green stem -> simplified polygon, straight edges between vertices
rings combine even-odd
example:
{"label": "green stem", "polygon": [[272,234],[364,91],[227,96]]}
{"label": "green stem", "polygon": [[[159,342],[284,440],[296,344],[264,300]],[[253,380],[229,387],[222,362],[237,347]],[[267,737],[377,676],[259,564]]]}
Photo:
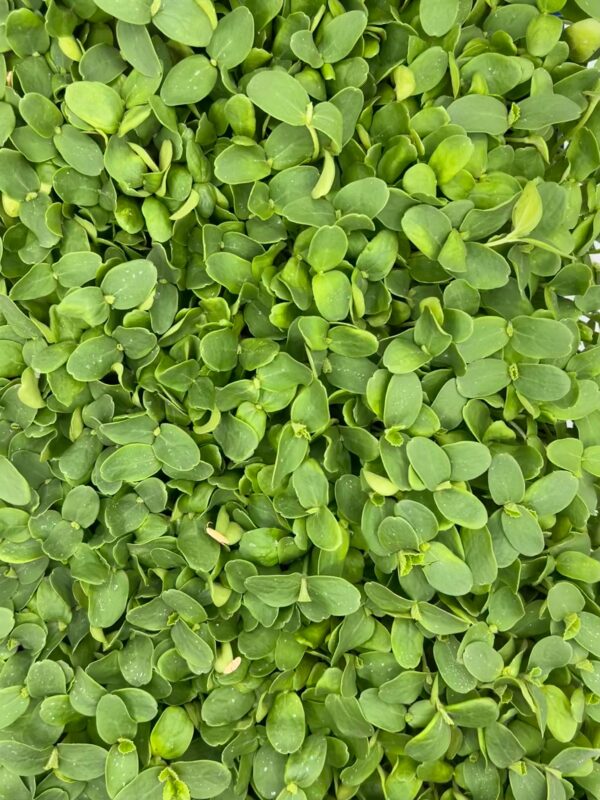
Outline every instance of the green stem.
{"label": "green stem", "polygon": [[311,137],[313,144],[313,160],[317,160],[320,150],[320,145],[316,129],[312,125],[308,124],[307,127]]}
{"label": "green stem", "polygon": [[561,257],[572,261],[575,260],[575,256],[561,251],[551,245],[539,240],[526,237],[518,237],[509,235],[498,240],[488,242],[488,246],[493,248],[507,244],[516,244],[520,243],[532,245],[541,249],[555,254]]}

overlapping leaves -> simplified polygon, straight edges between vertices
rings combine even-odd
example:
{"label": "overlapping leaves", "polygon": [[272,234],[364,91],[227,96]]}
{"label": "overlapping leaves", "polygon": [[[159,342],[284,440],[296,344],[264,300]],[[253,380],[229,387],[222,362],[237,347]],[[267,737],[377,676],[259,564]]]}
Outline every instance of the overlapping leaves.
{"label": "overlapping leaves", "polygon": [[0,798],[151,800],[326,800],[462,800],[599,798],[600,640],[597,486],[600,475],[600,293],[593,256],[599,223],[600,118],[598,109],[600,14],[593,0],[483,3],[459,0],[316,2],[312,0],[28,0],[0,1],[0,219]]}

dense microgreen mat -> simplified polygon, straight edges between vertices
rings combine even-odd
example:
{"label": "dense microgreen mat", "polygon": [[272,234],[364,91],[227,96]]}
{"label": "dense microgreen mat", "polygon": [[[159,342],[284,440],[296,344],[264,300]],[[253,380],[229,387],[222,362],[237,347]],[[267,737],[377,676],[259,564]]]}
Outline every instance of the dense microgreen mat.
{"label": "dense microgreen mat", "polygon": [[5,800],[416,800],[561,800],[600,797],[600,534],[596,516],[600,470],[600,285],[592,254],[600,231],[600,70],[593,65],[600,47],[600,0],[327,0],[0,0],[0,193],[0,799]]}

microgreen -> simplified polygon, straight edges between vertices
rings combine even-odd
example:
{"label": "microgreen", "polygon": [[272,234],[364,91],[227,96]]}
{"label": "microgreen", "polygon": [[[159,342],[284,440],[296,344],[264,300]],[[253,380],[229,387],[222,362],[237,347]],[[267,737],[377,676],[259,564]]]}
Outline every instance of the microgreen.
{"label": "microgreen", "polygon": [[600,5],[593,0],[0,0],[0,800],[564,800],[600,797],[600,542],[597,519],[600,466],[600,286],[595,258],[600,229]]}

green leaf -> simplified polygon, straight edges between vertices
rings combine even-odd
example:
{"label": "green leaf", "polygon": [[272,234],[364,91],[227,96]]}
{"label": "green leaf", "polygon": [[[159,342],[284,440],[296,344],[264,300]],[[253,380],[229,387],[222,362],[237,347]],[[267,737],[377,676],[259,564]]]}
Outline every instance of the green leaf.
{"label": "green leaf", "polygon": [[[179,654],[186,662],[192,673],[197,674],[203,674],[209,672],[213,664],[214,658],[212,649],[201,636],[191,629],[182,619],[178,619],[171,629],[171,636],[174,644]],[[173,748],[169,738],[165,736],[165,741],[169,743],[168,747]],[[182,755],[185,750],[181,749],[177,755]],[[172,759],[175,755],[170,755]]]}
{"label": "green leaf", "polygon": [[291,605],[297,601],[300,588],[301,579],[299,575],[295,574],[285,575],[259,575],[251,576],[245,580],[245,584],[246,588],[258,597],[266,604],[275,608],[279,608]]}
{"label": "green leaf", "polygon": [[411,242],[426,256],[433,260],[437,258],[444,244],[452,229],[451,223],[447,216],[437,209],[426,205],[417,205],[407,210],[402,219],[402,229]]}
{"label": "green leaf", "polygon": [[21,473],[8,458],[0,454],[0,499],[6,503],[18,506],[28,505],[32,499],[32,493],[29,484]]}
{"label": "green leaf", "polygon": [[571,383],[566,372],[553,365],[535,364],[519,364],[518,369],[518,376],[514,381],[515,388],[527,398],[538,402],[550,402],[559,400],[567,394],[571,387]]}
{"label": "green leaf", "polygon": [[25,713],[29,705],[29,699],[26,692],[23,691],[21,686],[8,686],[0,689],[0,699],[2,702],[2,710],[0,713],[0,731],[12,725]]}
{"label": "green leaf", "polygon": [[27,8],[19,8],[10,12],[6,18],[6,37],[8,45],[20,57],[32,56],[47,52],[49,45],[49,37],[46,31],[42,16]]}
{"label": "green leaf", "polygon": [[107,581],[101,585],[91,585],[88,589],[88,597],[89,601],[88,614],[90,625],[100,628],[109,628],[121,617],[125,610],[129,592],[129,583],[127,575],[124,571],[111,571]]}
{"label": "green leaf", "polygon": [[521,503],[525,493],[525,483],[521,469],[517,461],[509,453],[500,453],[493,457],[488,475],[488,483],[492,500],[498,505],[505,505],[509,503]]}
{"label": "green leaf", "polygon": [[430,91],[436,87],[444,77],[448,69],[448,54],[443,48],[436,46],[429,47],[418,55],[410,64],[410,70],[407,74],[407,77],[410,82],[412,76],[412,86],[409,82],[407,89],[402,91],[400,96],[405,95],[409,90],[411,95],[418,95]]}
{"label": "green leaf", "polygon": [[309,600],[300,599],[302,611],[308,611],[308,604],[313,602],[322,604],[329,614],[336,616],[346,616],[355,612],[360,607],[360,594],[358,589],[342,578],[331,576],[308,576],[307,585]]}
{"label": "green leaf", "polygon": [[309,97],[302,85],[294,78],[283,71],[278,70],[270,72],[266,71],[260,72],[253,76],[247,86],[246,91],[251,101],[266,114],[291,125],[304,125],[306,121],[306,116]]}
{"label": "green leaf", "polygon": [[387,517],[381,523],[378,529],[377,534],[380,543],[385,550],[389,552],[397,552],[405,550],[415,550],[419,548],[419,539],[415,530],[411,524],[406,520],[400,517]]}
{"label": "green leaf", "polygon": [[457,378],[457,389],[463,397],[470,398],[486,397],[504,389],[510,382],[508,367],[504,361],[494,358],[486,358],[476,360],[468,364],[465,374]]}
{"label": "green leaf", "polygon": [[[402,730],[405,725],[405,708],[400,704],[394,704],[387,702],[380,698],[377,688],[369,688],[362,692],[359,698],[360,707],[367,721],[378,728],[391,733],[396,733]],[[346,778],[346,772],[344,776]]]}
{"label": "green leaf", "polygon": [[543,686],[542,691],[546,698],[548,705],[548,713],[547,722],[549,731],[557,741],[567,743],[571,742],[577,730],[578,724],[576,720],[572,714],[569,700],[563,692],[558,687],[551,685]]}
{"label": "green leaf", "polygon": [[562,575],[568,578],[590,584],[600,581],[600,563],[593,558],[577,551],[564,551],[557,556],[556,570]]}
{"label": "green leaf", "polygon": [[425,552],[423,571],[428,584],[438,591],[455,596],[467,594],[472,588],[474,582],[472,573],[468,566],[450,550],[441,543],[433,542]]}
{"label": "green leaf", "polygon": [[207,800],[223,793],[228,787],[231,781],[231,775],[228,769],[221,763],[210,760],[195,760],[189,761],[175,762],[172,766],[178,776],[188,788],[191,796],[197,800]]}
{"label": "green leaf", "polygon": [[331,270],[315,275],[312,280],[312,287],[316,306],[322,317],[331,322],[344,320],[348,316],[352,299],[352,291],[351,284],[346,274],[339,270]]}
{"label": "green leaf", "polygon": [[122,355],[115,340],[109,336],[101,335],[96,337],[87,339],[77,346],[68,359],[66,365],[67,372],[76,380],[83,382],[99,380],[109,373],[115,364],[121,361]]}
{"label": "green leaf", "polygon": [[465,246],[466,250],[465,257],[465,268],[462,276],[474,289],[485,290],[497,289],[504,286],[508,283],[510,272],[509,264],[504,257],[490,248],[477,242],[467,242]]}
{"label": "green leaf", "polygon": [[450,480],[455,481],[467,481],[472,480],[487,471],[492,461],[492,457],[488,448],[484,445],[477,442],[465,441],[458,441],[443,446],[443,449],[450,461],[451,469]]}
{"label": "green leaf", "polygon": [[525,495],[525,503],[533,509],[539,516],[543,516],[560,512],[570,504],[577,493],[579,484],[574,476],[564,471],[553,471],[533,483],[529,486]]}
{"label": "green leaf", "polygon": [[106,297],[110,298],[110,305],[116,309],[128,309],[139,305],[147,299],[156,285],[157,277],[156,267],[149,260],[139,259],[112,267],[103,279],[101,287]]}
{"label": "green leaf", "polygon": [[415,373],[409,373],[402,375],[392,375],[387,387],[383,412],[383,421],[386,426],[402,429],[410,428],[418,417],[422,407],[423,399],[423,392],[420,381]]}
{"label": "green leaf", "polygon": [[222,69],[232,69],[245,60],[251,50],[254,39],[254,19],[247,7],[239,6],[221,18],[206,50]]}
{"label": "green leaf", "polygon": [[336,387],[357,394],[366,394],[368,382],[376,371],[376,366],[372,361],[366,358],[349,358],[332,352],[328,357],[329,366],[330,370],[327,374],[328,383]]}
{"label": "green leaf", "polygon": [[256,145],[245,146],[233,144],[221,152],[215,161],[215,174],[219,181],[233,185],[237,184],[252,183],[266,177],[270,174],[271,168],[267,162],[264,151],[260,146]]}
{"label": "green leaf", "polygon": [[100,737],[108,744],[113,744],[117,742],[119,738],[126,738],[131,736],[135,736],[137,728],[135,723],[129,715],[125,704],[121,698],[111,694],[106,694],[101,697],[96,708],[96,723]]}
{"label": "green leaf", "polygon": [[440,184],[447,183],[457,176],[460,171],[467,166],[475,150],[472,140],[467,136],[457,134],[446,137],[437,147],[429,160],[429,166],[433,169]]}
{"label": "green leaf", "polygon": [[449,459],[441,447],[431,440],[424,437],[416,437],[409,440],[407,447],[407,454],[411,465],[424,485],[431,491],[435,491],[439,485],[449,480],[451,472],[451,467]]}
{"label": "green leaf", "polygon": [[584,598],[579,590],[574,584],[565,581],[561,581],[554,584],[548,592],[548,606],[550,614],[553,620],[559,621],[572,614],[577,613],[583,609],[585,604]]}
{"label": "green leaf", "polygon": [[518,57],[497,52],[484,52],[469,59],[461,68],[461,78],[470,85],[476,76],[483,78],[490,94],[497,95],[505,95],[524,80],[524,64]]}
{"label": "green leaf", "polygon": [[573,653],[571,645],[558,636],[547,636],[536,643],[531,651],[528,664],[529,669],[537,667],[547,674],[554,669],[560,668],[566,666],[571,660]]}
{"label": "green leaf", "polygon": [[435,492],[434,499],[439,512],[450,521],[468,528],[477,529],[481,528],[486,524],[488,516],[484,505],[475,495],[465,490],[453,487]]}
{"label": "green leaf", "polygon": [[420,21],[424,30],[427,35],[437,37],[444,36],[451,28],[455,23],[457,19],[460,5],[459,0],[444,0],[441,3],[434,0],[422,0],[419,11]]}
{"label": "green leaf", "polygon": [[382,278],[389,274],[396,260],[398,252],[398,239],[395,233],[387,230],[382,230],[375,235],[367,244],[358,256],[356,263],[357,268],[368,275],[370,280],[377,280]]}
{"label": "green leaf", "polygon": [[135,25],[147,25],[151,20],[151,4],[150,0],[132,0],[125,8],[116,0],[94,0],[94,3],[101,9],[108,14]]}
{"label": "green leaf", "polygon": [[107,750],[94,744],[60,743],[57,745],[58,769],[66,778],[75,781],[90,781],[103,775],[107,756]]}
{"label": "green leaf", "polygon": [[207,273],[212,279],[226,287],[229,291],[236,292],[240,291],[245,282],[250,281],[252,277],[251,264],[249,261],[233,253],[219,252],[210,255],[206,265]]}
{"label": "green leaf", "polygon": [[314,734],[306,737],[301,749],[288,757],[285,769],[285,779],[288,784],[293,783],[301,787],[308,787],[318,779],[322,772],[327,755],[327,740],[322,734]]}
{"label": "green leaf", "polygon": [[469,627],[465,621],[437,606],[422,602],[418,606],[419,624],[428,631],[443,636],[463,632]]}
{"label": "green leaf", "polygon": [[[473,641],[466,646],[463,652],[462,659],[467,670],[479,681],[483,683],[490,683],[499,678],[504,668],[504,662],[501,655],[486,641]],[[487,724],[490,724],[496,720],[489,720]]]}
{"label": "green leaf", "polygon": [[484,728],[497,720],[499,715],[499,709],[497,704],[490,698],[478,698],[446,706],[446,710],[455,724],[465,728]]}
{"label": "green leaf", "polygon": [[160,463],[155,456],[152,446],[148,444],[127,444],[111,453],[103,462],[100,468],[101,476],[108,482],[123,481],[134,483],[144,480],[157,472],[160,468]]}
{"label": "green leaf", "polygon": [[485,728],[484,732],[484,736],[489,756],[493,764],[501,768],[507,767],[521,759],[525,752],[525,750],[520,742],[512,732],[505,726],[500,723],[496,722]]}
{"label": "green leaf", "polygon": [[540,554],[544,548],[544,540],[543,533],[536,517],[529,509],[517,503],[514,507],[507,508],[502,514],[501,519],[502,529],[508,541],[516,551],[524,555],[533,556]]}
{"label": "green leaf", "polygon": [[234,368],[237,363],[238,339],[234,332],[230,329],[222,329],[220,330],[212,331],[202,338],[200,345],[200,354],[205,365],[217,372],[226,372]]}
{"label": "green leaf", "polygon": [[352,10],[330,18],[324,25],[319,28],[319,34],[317,40],[317,45],[322,57],[325,62],[330,64],[338,62],[345,58],[352,50],[364,31],[367,24],[367,16],[360,10]]}
{"label": "green leaf", "polygon": [[80,286],[94,279],[102,263],[102,259],[98,254],[89,252],[76,252],[63,255],[53,266],[53,270],[59,283],[66,288],[72,288]]}
{"label": "green leaf", "polygon": [[316,69],[323,65],[323,59],[316,45],[311,31],[306,29],[295,30],[290,37],[290,48],[296,57]]}
{"label": "green leaf", "polygon": [[327,507],[321,507],[315,513],[311,513],[306,522],[306,531],[309,538],[316,547],[326,551],[337,551],[342,545],[344,541],[342,531],[333,513]]}
{"label": "green leaf", "polygon": [[181,60],[168,72],[160,91],[160,96],[167,106],[177,106],[198,103],[209,95],[215,86],[218,74],[216,69],[204,55],[192,55]]}
{"label": "green leaf", "polygon": [[518,119],[513,124],[513,128],[518,130],[539,131],[550,126],[565,123],[577,119],[580,115],[580,108],[575,102],[567,97],[557,94],[549,94],[545,93],[529,97],[518,103],[519,113]]}
{"label": "green leaf", "polygon": [[519,316],[512,319],[513,332],[511,338],[511,346],[519,353],[529,358],[552,359],[561,358],[570,354],[572,346],[572,333],[563,323],[540,317]]}
{"label": "green leaf", "polygon": [[596,585],[600,583],[597,520],[600,467],[600,289],[594,265],[600,230],[599,0],[421,1],[216,0],[0,0],[0,729],[0,796],[17,800],[199,800],[450,799],[560,800],[600,795],[597,740],[600,646]]}
{"label": "green leaf", "polygon": [[276,751],[283,754],[289,754],[298,751],[302,745],[305,737],[305,714],[301,700],[295,692],[286,692],[277,693],[267,716],[266,725],[267,738]]}
{"label": "green leaf", "polygon": [[328,482],[326,477],[319,465],[314,459],[308,459],[293,473],[292,482],[300,504],[307,510],[314,509],[328,504],[328,495],[329,491]]}
{"label": "green leaf", "polygon": [[507,113],[503,102],[493,97],[477,94],[472,94],[453,101],[448,108],[448,112],[453,123],[462,127],[469,133],[484,133],[494,136],[498,136],[504,134],[508,127]]}
{"label": "green leaf", "polygon": [[384,209],[389,197],[389,189],[383,180],[369,177],[353,181],[342,188],[335,194],[334,205],[336,209],[344,214],[361,214],[373,219]]}
{"label": "green leaf", "polygon": [[[217,726],[232,724],[246,715],[254,705],[255,697],[253,692],[242,693],[234,686],[215,687],[203,703],[201,712],[202,718],[208,725]],[[254,576],[258,578],[267,576]]]}
{"label": "green leaf", "polygon": [[56,132],[56,128],[63,124],[63,118],[61,112],[49,99],[36,92],[29,92],[19,101],[19,113],[27,124],[39,135],[45,138],[52,138]]}
{"label": "green leaf", "polygon": [[598,11],[594,4],[588,0],[576,0],[578,6],[595,19],[588,19],[578,20],[571,25],[566,33],[566,37],[569,45],[571,58],[577,62],[587,62],[598,49]]}
{"label": "green leaf", "polygon": [[168,38],[187,46],[196,47],[206,47],[210,42],[213,32],[212,16],[209,6],[204,10],[202,5],[193,0],[162,0],[159,9],[152,15],[152,24]]}
{"label": "green leaf", "polygon": [[16,200],[25,200],[29,194],[37,192],[40,187],[40,181],[35,171],[20,154],[12,150],[0,149],[0,190]]}
{"label": "green leaf", "polygon": [[450,744],[451,734],[451,728],[439,712],[436,712],[431,720],[421,732],[411,738],[407,743],[405,747],[405,751],[408,756],[413,759],[420,762],[425,761],[433,761],[443,758]]}
{"label": "green leaf", "polygon": [[[321,102],[315,108],[311,120],[311,126],[322,133],[330,139],[336,151],[341,151],[343,143],[344,129],[344,119],[340,110],[333,103],[327,102]],[[315,189],[315,197],[321,195]]]}
{"label": "green leaf", "polygon": [[365,357],[373,355],[377,352],[379,343],[376,337],[371,333],[350,327],[351,326],[339,325],[331,328],[328,335],[329,345],[329,349],[333,352],[346,357],[353,358]]}
{"label": "green leaf", "polygon": [[524,237],[529,235],[539,224],[543,215],[543,205],[542,200],[536,185],[534,182],[528,182],[513,209],[512,215],[513,231],[515,237]]}
{"label": "green leaf", "polygon": [[[593,446],[585,448],[581,462],[582,467],[588,472],[597,477],[600,473],[600,446],[594,444]],[[575,450],[575,458],[579,458],[580,456],[576,445],[571,447],[571,450]],[[564,463],[559,464],[555,461],[552,462],[558,465],[564,467]],[[578,465],[578,461],[576,469],[571,471],[577,471]],[[576,444],[580,444],[578,440]]]}
{"label": "green leaf", "polygon": [[600,658],[600,621],[596,615],[583,611],[579,614],[580,624],[579,629],[575,636],[575,641],[592,655]]}
{"label": "green leaf", "polygon": [[169,707],[164,710],[152,729],[150,736],[150,745],[154,755],[167,759],[177,758],[184,754],[190,745],[194,731],[194,726],[189,716],[183,708],[177,707]]}
{"label": "green leaf", "polygon": [[383,361],[384,366],[391,372],[395,374],[404,374],[412,372],[429,361],[430,357],[409,338],[399,337],[392,340],[384,352]]}
{"label": "green leaf", "polygon": [[105,133],[116,133],[122,118],[124,110],[124,103],[118,93],[111,87],[95,81],[81,81],[68,85],[65,92],[65,99],[68,109],[81,120],[92,128]]}
{"label": "green leaf", "polygon": [[348,246],[348,239],[342,228],[335,226],[325,226],[317,229],[311,240],[307,256],[308,262],[315,271],[320,272],[331,270],[338,266],[345,257]]}
{"label": "green leaf", "polygon": [[161,463],[181,471],[190,470],[200,462],[200,451],[195,441],[186,431],[174,425],[164,422],[160,427],[159,432],[154,441],[153,446],[154,455]]}
{"label": "green leaf", "polygon": [[149,767],[141,772],[116,795],[117,800],[134,800],[141,795],[149,800],[162,800],[163,786],[159,781],[159,775],[162,771],[162,767]]}
{"label": "green leaf", "polygon": [[150,35],[145,27],[126,22],[121,21],[117,22],[117,37],[122,57],[144,76],[151,77],[161,76],[162,66],[154,48]]}
{"label": "green leaf", "polygon": [[342,736],[356,738],[357,736],[364,738],[372,735],[374,731],[372,726],[365,718],[359,703],[355,697],[344,697],[340,695],[331,693],[326,696],[325,707],[334,726],[335,732]]}

